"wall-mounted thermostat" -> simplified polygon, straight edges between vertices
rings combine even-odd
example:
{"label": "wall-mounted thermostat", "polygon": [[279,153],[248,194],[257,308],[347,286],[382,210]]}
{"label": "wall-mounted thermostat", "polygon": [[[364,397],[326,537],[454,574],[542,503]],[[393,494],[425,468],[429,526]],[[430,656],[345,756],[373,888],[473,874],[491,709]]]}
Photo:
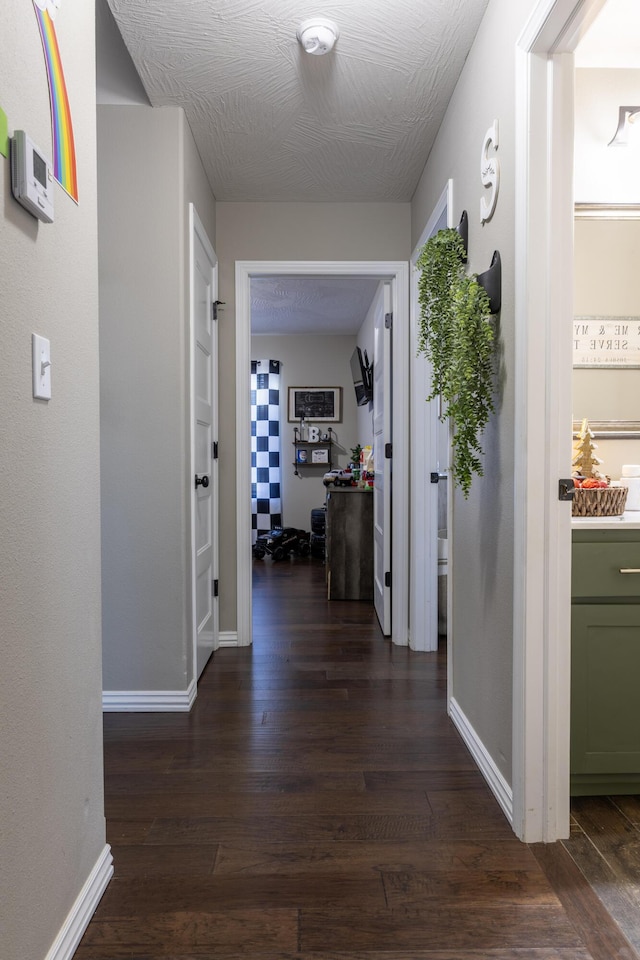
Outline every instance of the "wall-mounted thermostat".
{"label": "wall-mounted thermostat", "polygon": [[53,192],[53,179],[48,161],[23,130],[16,130],[11,142],[11,175],[13,196],[34,216],[47,223],[54,222]]}

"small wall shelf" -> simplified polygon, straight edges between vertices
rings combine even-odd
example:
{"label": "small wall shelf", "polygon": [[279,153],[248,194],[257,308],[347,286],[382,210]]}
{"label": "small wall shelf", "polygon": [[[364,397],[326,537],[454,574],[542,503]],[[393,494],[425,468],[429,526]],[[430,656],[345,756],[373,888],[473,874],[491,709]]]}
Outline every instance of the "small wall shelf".
{"label": "small wall shelf", "polygon": [[292,444],[294,448],[294,465],[296,468],[303,467],[322,467],[327,471],[332,468],[332,440],[310,441],[296,440],[295,439]]}

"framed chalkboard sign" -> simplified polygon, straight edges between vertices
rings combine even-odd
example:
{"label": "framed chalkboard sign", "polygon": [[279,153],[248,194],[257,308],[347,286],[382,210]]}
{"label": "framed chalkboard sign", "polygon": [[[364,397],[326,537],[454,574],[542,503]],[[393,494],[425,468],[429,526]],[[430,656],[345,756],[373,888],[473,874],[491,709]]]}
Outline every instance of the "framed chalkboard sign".
{"label": "framed chalkboard sign", "polygon": [[295,422],[303,419],[308,422],[321,422],[325,423],[342,422],[342,387],[288,387],[288,422]]}

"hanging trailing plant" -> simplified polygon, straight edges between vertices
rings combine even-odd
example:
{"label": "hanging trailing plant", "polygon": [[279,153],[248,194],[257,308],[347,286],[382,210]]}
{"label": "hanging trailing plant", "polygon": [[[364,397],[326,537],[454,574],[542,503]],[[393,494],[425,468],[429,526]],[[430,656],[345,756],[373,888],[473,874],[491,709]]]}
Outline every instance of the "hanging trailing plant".
{"label": "hanging trailing plant", "polygon": [[416,264],[420,272],[418,284],[420,311],[418,326],[418,353],[426,355],[432,366],[431,388],[427,401],[441,396],[443,419],[450,417],[453,425],[452,477],[467,498],[469,493],[473,474],[483,475],[481,457],[483,453],[479,439],[494,409],[494,326],[490,320],[490,302],[487,294],[478,282],[477,276],[466,276],[463,264],[466,253],[462,239],[454,229],[445,229],[432,236],[423,247]]}

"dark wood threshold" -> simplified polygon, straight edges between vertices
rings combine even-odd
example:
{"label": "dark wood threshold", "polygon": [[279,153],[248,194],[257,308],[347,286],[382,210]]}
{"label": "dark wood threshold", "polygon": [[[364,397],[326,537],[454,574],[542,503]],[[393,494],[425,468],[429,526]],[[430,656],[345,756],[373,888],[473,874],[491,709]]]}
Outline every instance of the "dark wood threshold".
{"label": "dark wood threshold", "polygon": [[529,847],[561,903],[569,919],[589,950],[594,960],[640,960],[638,954],[589,881],[561,841],[553,844],[533,844]]}
{"label": "dark wood threshold", "polygon": [[611,922],[615,923],[634,951],[630,954],[635,959],[640,953],[640,797],[635,795],[573,797],[571,807],[571,834],[568,840],[562,841],[562,845],[594,892],[602,908],[606,910]]}

